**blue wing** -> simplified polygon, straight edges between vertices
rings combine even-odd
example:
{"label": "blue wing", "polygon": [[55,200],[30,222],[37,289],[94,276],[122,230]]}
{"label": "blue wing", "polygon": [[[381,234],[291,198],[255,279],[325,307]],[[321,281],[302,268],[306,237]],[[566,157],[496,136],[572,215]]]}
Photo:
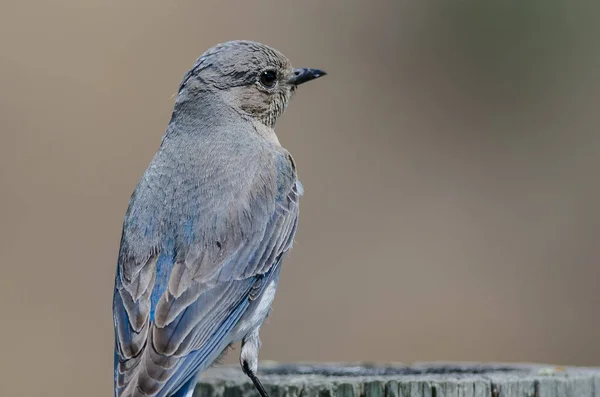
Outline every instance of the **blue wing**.
{"label": "blue wing", "polygon": [[[249,182],[215,177],[220,172],[210,172],[210,178],[190,186],[197,186],[198,192],[179,196],[168,190],[169,183],[160,172],[145,176],[132,197],[125,221],[113,304],[116,344],[115,367],[115,392],[117,396],[171,396],[213,362],[226,346],[236,341],[231,340],[232,331],[249,306],[251,300],[271,278],[278,277],[280,263],[285,252],[291,247],[297,224],[298,204],[301,186],[297,180],[293,160],[286,154],[278,153],[268,161],[262,160],[260,169],[256,170],[258,177]],[[160,204],[172,196],[201,198],[204,205],[200,207],[191,199],[179,207],[178,212],[158,207],[147,218],[149,203],[155,202],[156,195]],[[224,194],[212,196],[200,193],[204,187],[205,191],[221,189],[238,191],[231,200],[224,203],[216,200]],[[168,225],[157,231],[155,225]]]}

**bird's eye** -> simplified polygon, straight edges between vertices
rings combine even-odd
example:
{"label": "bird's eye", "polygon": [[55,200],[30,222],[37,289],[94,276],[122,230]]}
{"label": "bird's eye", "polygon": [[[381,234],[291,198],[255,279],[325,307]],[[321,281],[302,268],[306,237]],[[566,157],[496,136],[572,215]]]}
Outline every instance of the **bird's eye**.
{"label": "bird's eye", "polygon": [[260,78],[260,83],[266,88],[270,88],[274,87],[277,81],[277,75],[275,71],[273,70],[266,70],[261,73]]}

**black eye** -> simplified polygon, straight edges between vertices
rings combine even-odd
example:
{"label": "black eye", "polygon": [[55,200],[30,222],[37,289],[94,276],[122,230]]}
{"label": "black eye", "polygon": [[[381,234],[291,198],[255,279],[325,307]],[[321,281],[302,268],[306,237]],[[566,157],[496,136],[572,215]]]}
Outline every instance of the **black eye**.
{"label": "black eye", "polygon": [[266,70],[261,73],[260,78],[260,82],[263,86],[267,88],[271,88],[274,87],[277,81],[277,75],[275,71],[273,70]]}

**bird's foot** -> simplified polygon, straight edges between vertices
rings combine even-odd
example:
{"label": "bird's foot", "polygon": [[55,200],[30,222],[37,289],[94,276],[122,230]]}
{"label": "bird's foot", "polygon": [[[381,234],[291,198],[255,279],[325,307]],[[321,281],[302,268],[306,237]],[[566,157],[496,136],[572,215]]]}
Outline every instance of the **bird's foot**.
{"label": "bird's foot", "polygon": [[243,361],[242,366],[242,368],[244,372],[251,380],[259,393],[261,397],[269,397],[269,395],[260,381],[253,370],[251,369],[249,364],[248,361]]}

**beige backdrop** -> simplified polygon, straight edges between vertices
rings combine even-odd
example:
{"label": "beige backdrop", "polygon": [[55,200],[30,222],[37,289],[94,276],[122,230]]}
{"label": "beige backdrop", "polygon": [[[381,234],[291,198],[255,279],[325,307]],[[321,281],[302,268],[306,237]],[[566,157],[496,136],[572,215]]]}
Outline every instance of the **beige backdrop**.
{"label": "beige backdrop", "polygon": [[[112,287],[122,219],[132,190],[158,146],[169,117],[178,83],[198,55],[215,43],[238,38],[258,40],[280,49],[298,66],[321,67],[330,75],[301,88],[277,129],[282,143],[294,154],[305,189],[296,246],[285,265],[273,313],[263,331],[262,359],[332,361],[494,360],[550,362],[560,364],[600,365],[600,209],[600,133],[600,99],[598,6],[587,8],[580,2],[371,1],[343,0],[228,2],[123,0],[2,1],[0,10],[0,396],[112,396]],[[228,361],[236,361],[238,351],[229,354]]]}

